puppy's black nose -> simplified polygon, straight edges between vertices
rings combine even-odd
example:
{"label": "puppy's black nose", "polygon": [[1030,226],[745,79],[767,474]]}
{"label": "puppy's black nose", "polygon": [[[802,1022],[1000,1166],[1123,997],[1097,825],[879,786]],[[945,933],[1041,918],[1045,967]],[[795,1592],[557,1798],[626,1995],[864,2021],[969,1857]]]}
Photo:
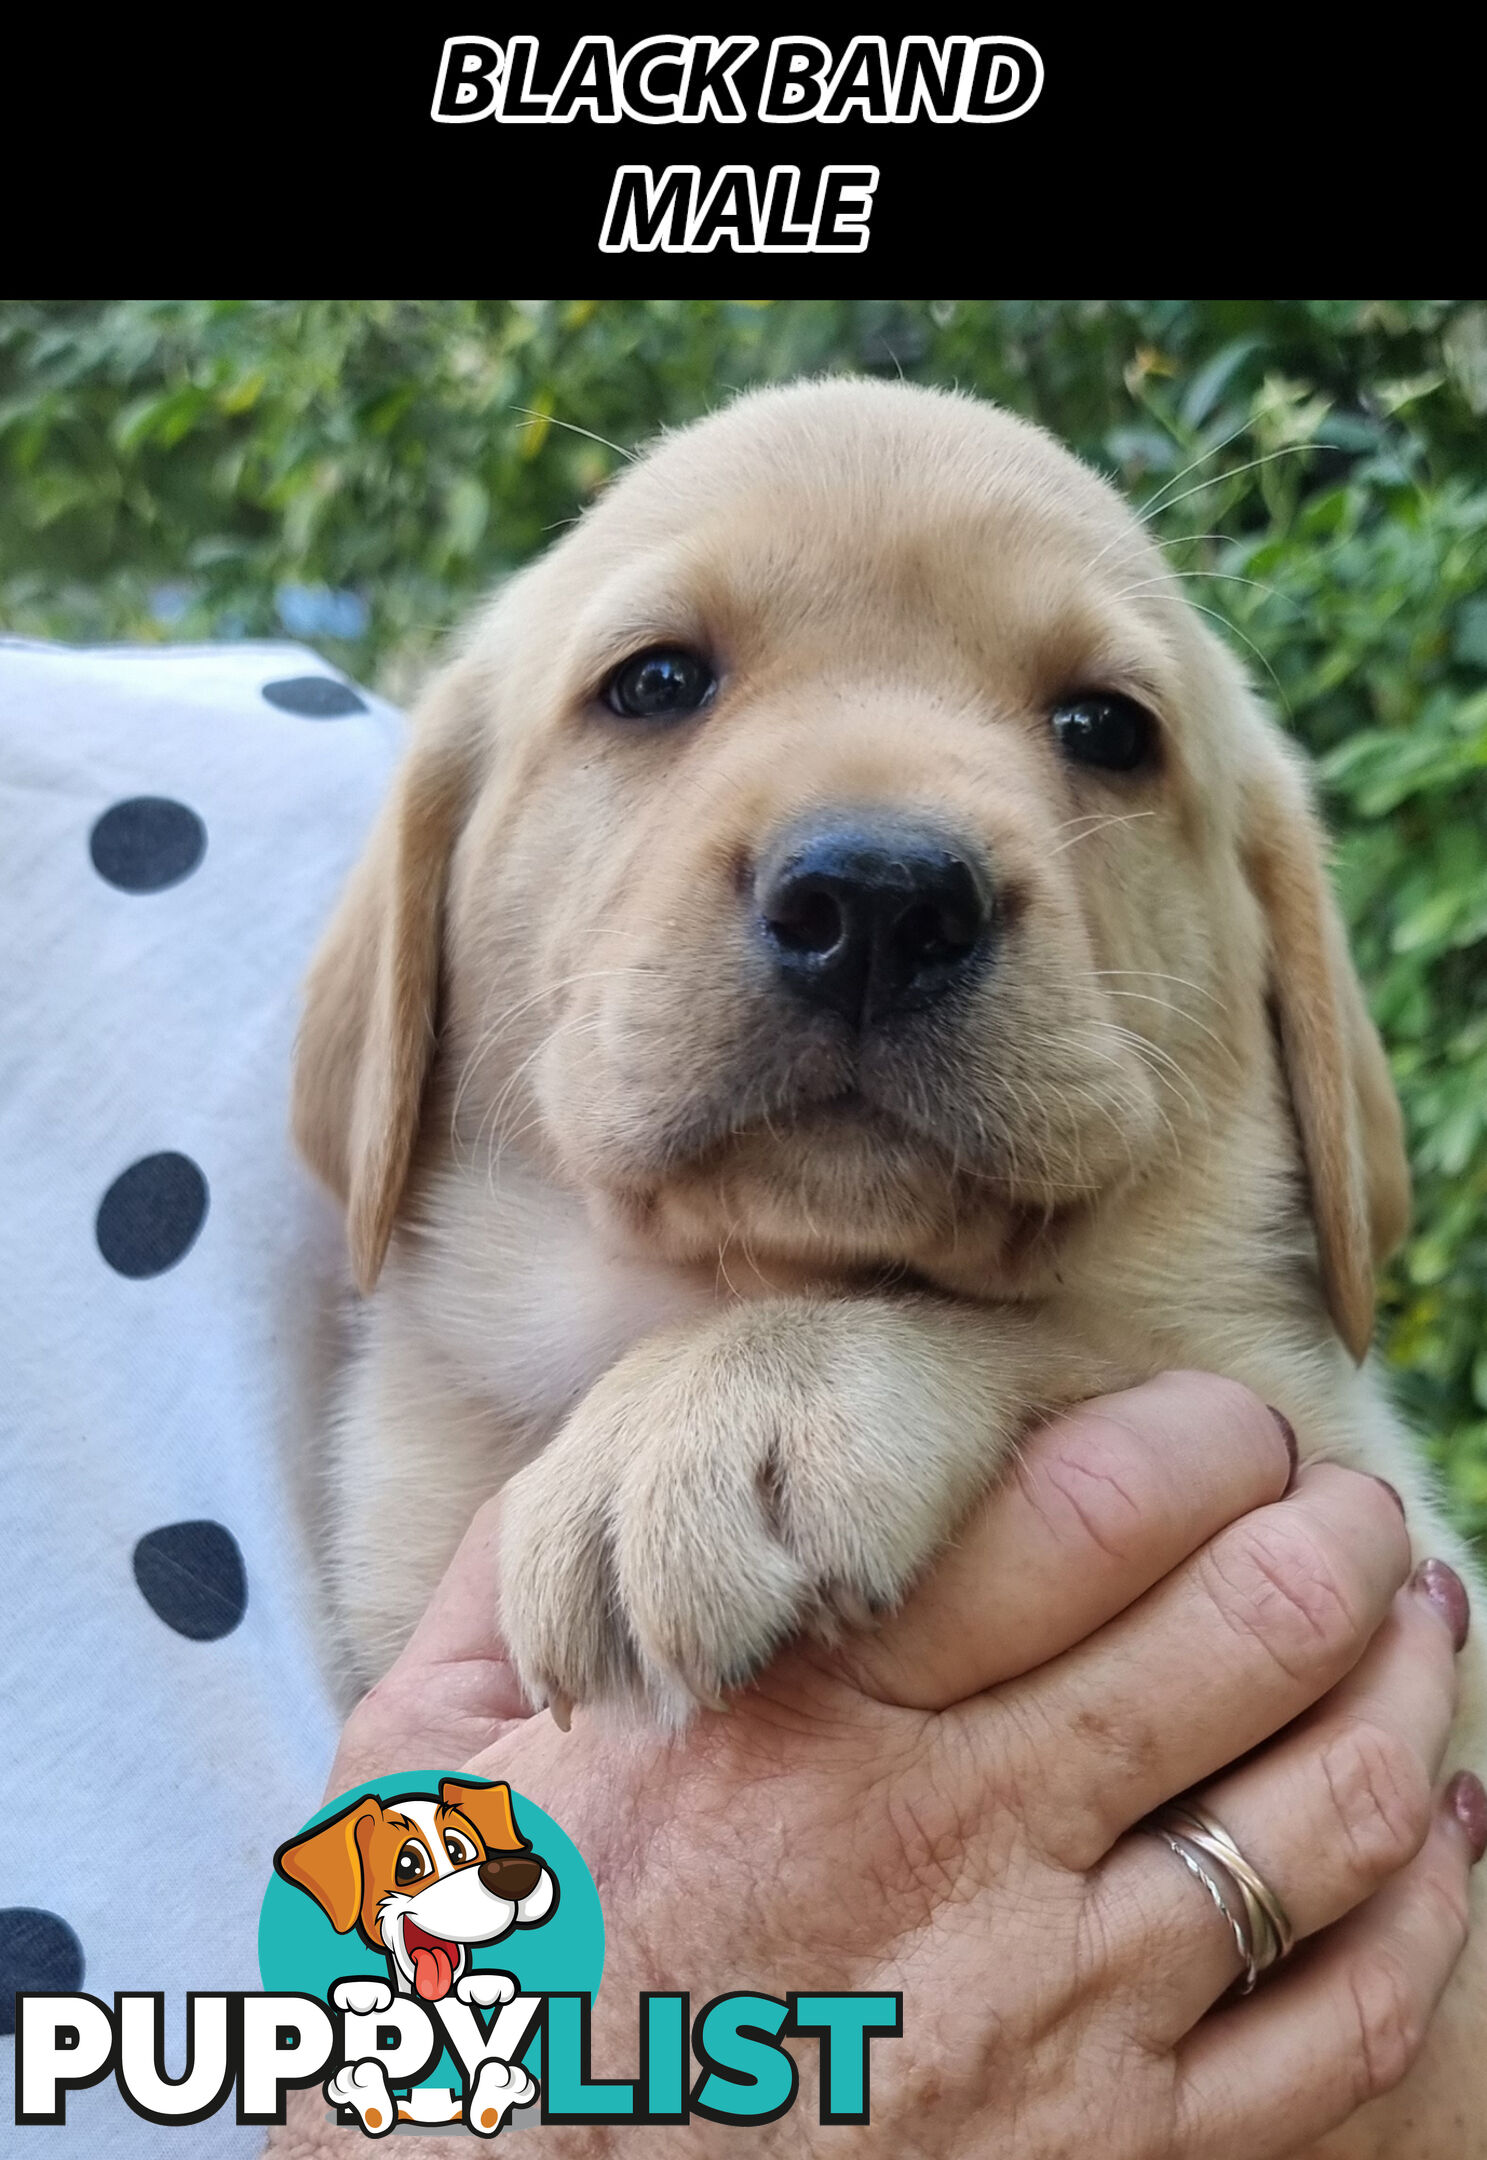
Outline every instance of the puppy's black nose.
{"label": "puppy's black nose", "polygon": [[480,1881],[484,1888],[496,1895],[516,1903],[533,1893],[541,1878],[542,1865],[535,1857],[498,1855],[483,1861],[478,1871]]}
{"label": "puppy's black nose", "polygon": [[853,819],[818,822],[785,835],[762,861],[754,885],[761,929],[777,973],[796,994],[863,1027],[926,1004],[968,977],[989,952],[995,910],[990,873],[975,851],[912,821]]}

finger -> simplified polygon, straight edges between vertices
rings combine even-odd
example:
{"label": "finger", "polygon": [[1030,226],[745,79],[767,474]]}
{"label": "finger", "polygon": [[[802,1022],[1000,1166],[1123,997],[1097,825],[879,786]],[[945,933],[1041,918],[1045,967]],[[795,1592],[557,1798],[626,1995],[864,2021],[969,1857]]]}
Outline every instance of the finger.
{"label": "finger", "polygon": [[[1398,1597],[1362,1659],[1342,1683],[1271,1745],[1194,1796],[1279,1899],[1299,1940],[1325,1928],[1359,1905],[1413,1859],[1430,1830],[1437,1777],[1447,1746],[1458,1691],[1453,1630],[1418,1576]],[[1241,1969],[1233,1934],[1201,1885],[1160,1840],[1139,1832],[1121,1841],[1094,1880],[1102,1934],[1131,1975],[1156,2042],[1171,2045],[1223,1994]]]}
{"label": "finger", "polygon": [[1377,1479],[1332,1465],[1305,1468],[1289,1497],[1230,1525],[1129,1610],[1062,1658],[952,1714],[1003,1764],[1014,1747],[1024,1788],[1040,1796],[1029,1827],[1047,1826],[1049,1856],[1080,1871],[1094,1866],[1132,1825],[1166,1799],[1212,1776],[1311,1707],[1357,1663],[1409,1570],[1409,1543],[1401,1511]]}
{"label": "finger", "polygon": [[1100,1628],[1236,1517],[1281,1497],[1292,1473],[1294,1441],[1276,1415],[1240,1384],[1200,1373],[1174,1372],[1126,1392],[1092,1400],[1031,1435],[1009,1477],[986,1500],[923,1585],[892,1620],[841,1652],[856,1684],[883,1701],[939,1709],[1043,1663]]}
{"label": "finger", "polygon": [[1173,2148],[1202,2153],[1207,2160],[1258,2160],[1298,2152],[1396,2085],[1420,2054],[1430,2019],[1467,1939],[1467,1879],[1474,1857],[1473,1844],[1451,1805],[1449,1791],[1436,1810],[1428,1840],[1416,1859],[1372,1899],[1247,1998],[1204,2019],[1179,2051],[1177,2099],[1182,2127]]}

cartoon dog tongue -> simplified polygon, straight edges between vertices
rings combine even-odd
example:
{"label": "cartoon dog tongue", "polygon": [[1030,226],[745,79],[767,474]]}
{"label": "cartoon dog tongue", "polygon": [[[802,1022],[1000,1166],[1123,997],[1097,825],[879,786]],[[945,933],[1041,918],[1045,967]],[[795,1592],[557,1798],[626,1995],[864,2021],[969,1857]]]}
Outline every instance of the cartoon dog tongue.
{"label": "cartoon dog tongue", "polygon": [[411,1922],[406,1925],[404,1941],[414,1965],[416,1994],[425,2000],[436,2001],[448,1993],[453,1979],[457,1953],[452,1945],[427,1933]]}

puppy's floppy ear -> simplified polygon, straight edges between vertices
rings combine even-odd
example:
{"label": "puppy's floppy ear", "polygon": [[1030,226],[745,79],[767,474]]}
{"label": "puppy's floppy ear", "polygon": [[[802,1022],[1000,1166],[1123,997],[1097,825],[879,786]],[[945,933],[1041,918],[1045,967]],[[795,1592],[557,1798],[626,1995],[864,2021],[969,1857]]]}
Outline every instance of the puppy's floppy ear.
{"label": "puppy's floppy ear", "polygon": [[358,1920],[364,1891],[363,1849],[359,1838],[361,1824],[380,1821],[383,1811],[379,1798],[367,1794],[315,1829],[282,1845],[274,1855],[274,1867],[282,1877],[311,1896],[323,1909],[338,1933],[347,1933]]}
{"label": "puppy's floppy ear", "polygon": [[1274,750],[1246,790],[1244,864],[1268,923],[1270,987],[1291,1099],[1305,1157],[1325,1295],[1333,1323],[1356,1361],[1365,1357],[1374,1323],[1374,1267],[1394,1250],[1408,1229],[1411,1183],[1400,1109],[1380,1039],[1368,1014],[1324,867],[1324,841],[1301,771],[1289,756]]}
{"label": "puppy's floppy ear", "polygon": [[473,1783],[445,1778],[440,1782],[440,1800],[444,1806],[457,1808],[476,1828],[488,1851],[518,1852],[529,1850],[530,1841],[522,1837],[515,1825],[509,1783]]}
{"label": "puppy's floppy ear", "polygon": [[373,1287],[384,1260],[416,1142],[422,1098],[434,1054],[445,891],[449,861],[474,792],[479,724],[478,678],[469,666],[455,665],[435,684],[416,718],[410,749],[310,970],[296,1055],[293,1103],[294,1136],[305,1159],[347,1207],[347,1233],[355,1277],[363,1292]]}

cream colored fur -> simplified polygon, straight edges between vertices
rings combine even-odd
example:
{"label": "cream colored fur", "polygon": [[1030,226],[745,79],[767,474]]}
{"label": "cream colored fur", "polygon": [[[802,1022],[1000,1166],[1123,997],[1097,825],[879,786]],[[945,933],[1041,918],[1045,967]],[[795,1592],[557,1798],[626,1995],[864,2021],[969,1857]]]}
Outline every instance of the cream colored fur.
{"label": "cream colored fur", "polygon": [[[296,1126],[307,1156],[343,1199],[366,1312],[335,1435],[330,1561],[353,1674],[372,1680],[404,1641],[476,1506],[508,1479],[504,1623],[533,1697],[639,1703],[666,1720],[740,1682],[800,1627],[892,1606],[1004,1462],[1033,1414],[1180,1365],[1232,1376],[1287,1413],[1304,1449],[1384,1474],[1404,1493],[1417,1545],[1471,1571],[1367,1352],[1374,1264],[1403,1235],[1409,1199],[1397,1104],[1344,947],[1299,764],[1128,508],[1042,432],[971,399],[861,381],[752,394],[655,448],[476,621],[419,714],[405,771],[313,970],[298,1065]],[[805,809],[842,805],[928,814],[987,849],[1011,906],[996,962],[962,1012],[857,1068],[783,1006],[752,946],[749,869],[772,835]],[[1134,693],[1162,722],[1162,771],[1117,777],[1070,766],[1047,724],[1056,701],[1092,688]],[[705,648],[722,673],[714,709],[665,729],[623,722],[594,698],[610,667],[662,642]],[[1486,1691],[1472,1651],[1461,1749],[1482,1761]]]}

